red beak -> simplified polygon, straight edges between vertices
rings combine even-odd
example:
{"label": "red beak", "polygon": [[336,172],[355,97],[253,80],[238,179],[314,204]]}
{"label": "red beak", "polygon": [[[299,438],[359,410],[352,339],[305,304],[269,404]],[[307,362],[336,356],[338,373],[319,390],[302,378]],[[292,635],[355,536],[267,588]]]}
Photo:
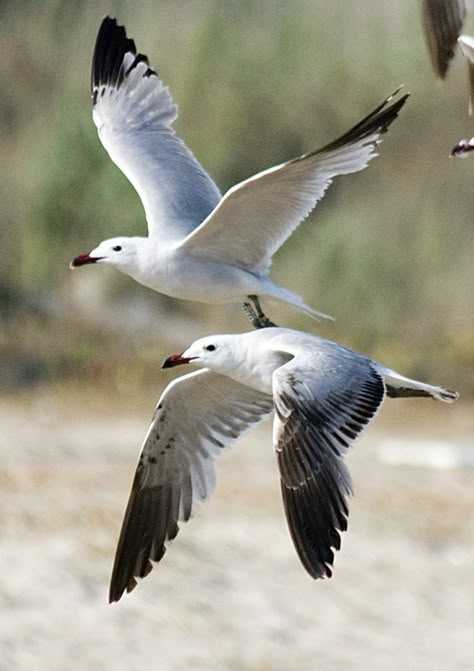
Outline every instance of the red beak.
{"label": "red beak", "polygon": [[176,354],[172,355],[165,359],[162,365],[162,369],[174,367],[178,365],[185,364],[189,363],[195,357],[187,358],[182,356],[183,352]]}
{"label": "red beak", "polygon": [[83,265],[95,263],[104,257],[92,257],[87,254],[83,254],[74,258],[70,263],[69,267],[72,269]]}

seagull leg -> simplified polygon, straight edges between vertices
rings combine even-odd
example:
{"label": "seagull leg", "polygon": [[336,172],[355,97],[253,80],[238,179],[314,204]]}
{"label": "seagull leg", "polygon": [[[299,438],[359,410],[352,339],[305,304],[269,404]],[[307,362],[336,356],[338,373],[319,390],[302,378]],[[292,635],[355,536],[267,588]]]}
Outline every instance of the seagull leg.
{"label": "seagull leg", "polygon": [[252,301],[254,308],[248,303],[244,303],[244,308],[251,321],[253,326],[257,329],[276,326],[264,313],[260,305],[258,297],[255,295],[251,295],[247,297]]}
{"label": "seagull leg", "polygon": [[256,329],[259,328],[259,321],[256,313],[253,308],[251,304],[247,302],[243,302],[243,308],[247,316],[252,324]]}

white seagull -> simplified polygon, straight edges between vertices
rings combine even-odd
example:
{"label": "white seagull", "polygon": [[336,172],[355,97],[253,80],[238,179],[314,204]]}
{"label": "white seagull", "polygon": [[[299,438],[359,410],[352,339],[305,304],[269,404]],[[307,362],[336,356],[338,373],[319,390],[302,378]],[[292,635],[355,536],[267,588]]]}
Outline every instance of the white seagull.
{"label": "white seagull", "polygon": [[[422,0],[422,13],[425,36],[434,72],[441,79],[445,79],[448,71],[450,62],[455,54],[456,45],[459,44],[461,50],[466,59],[468,69],[469,89],[468,108],[471,115],[474,109],[474,65],[472,53],[474,41],[472,37],[461,34],[468,10],[466,0]],[[460,155],[453,151],[452,155]]]}
{"label": "white seagull", "polygon": [[[459,37],[458,42],[465,56],[468,61],[472,95],[474,98],[474,38],[467,35],[463,35]],[[454,156],[464,158],[468,156],[468,154],[474,150],[474,136],[470,139],[461,139],[451,151],[451,156]],[[471,97],[470,106],[470,113],[472,113],[474,102]]]}
{"label": "white seagull", "polygon": [[198,502],[206,501],[213,489],[215,477],[213,460],[243,433],[274,411],[273,441],[279,469],[284,508],[292,540],[303,565],[312,578],[331,577],[335,550],[340,548],[340,532],[347,530],[348,498],[352,491],[351,478],[343,459],[347,450],[376,414],[385,397],[429,397],[449,403],[457,400],[457,392],[410,379],[348,348],[313,335],[285,328],[271,327],[243,334],[210,336],[196,341],[185,351],[165,360],[163,368],[191,362],[205,369],[181,377],[170,383],[161,396],[142,447],[117,547],[110,587],[109,601],[117,601],[136,586],[136,578],[146,576],[165,553],[167,543],[178,534],[178,522],[190,520]]}
{"label": "white seagull", "polygon": [[450,63],[455,54],[455,50],[458,38],[461,33],[467,12],[465,0],[422,0],[422,18],[425,37],[433,69],[437,77],[444,79],[447,74]]}
{"label": "white seagull", "polygon": [[73,259],[71,268],[93,263],[100,263],[112,266],[149,288],[173,297],[207,303],[225,303],[242,302],[257,311],[247,310],[257,326],[269,325],[257,300],[261,296],[286,302],[313,316],[326,316],[306,305],[301,297],[273,283],[268,276],[273,255],[320,200],[335,176],[361,171],[376,154],[375,149],[383,134],[398,115],[408,96],[404,95],[394,102],[392,95],[341,137],[322,148],[262,172],[231,188],[224,196],[181,139],[176,136],[172,126],[178,114],[168,89],[149,65],[147,57],[137,52],[134,41],[126,37],[125,29],[109,16],[103,20],[97,37],[92,66],[92,88],[93,116],[102,143],[112,159],[128,178],[142,200],[148,225],[148,237],[118,237],[103,241],[94,249]]}

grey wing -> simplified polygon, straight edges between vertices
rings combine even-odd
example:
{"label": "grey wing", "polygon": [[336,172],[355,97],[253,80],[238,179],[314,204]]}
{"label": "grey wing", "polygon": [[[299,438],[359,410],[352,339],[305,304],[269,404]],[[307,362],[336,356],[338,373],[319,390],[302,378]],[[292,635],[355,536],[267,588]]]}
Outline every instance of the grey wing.
{"label": "grey wing", "polygon": [[469,35],[461,35],[458,40],[459,45],[467,61],[469,84],[469,98],[468,102],[469,106],[469,112],[472,116],[474,112],[474,38]]}
{"label": "grey wing", "polygon": [[259,422],[273,410],[273,402],[271,397],[242,385],[227,377],[204,369],[181,377],[169,384],[160,398],[142,447],[118,542],[110,585],[110,601],[118,601],[125,590],[130,591],[136,586],[135,577],[145,577],[152,568],[151,561],[159,561],[165,553],[166,543],[178,534],[178,521],[187,521],[193,513],[196,503],[206,500],[214,487],[215,476],[213,460],[226,448],[232,445],[242,433]]}
{"label": "grey wing", "polygon": [[454,55],[457,40],[461,32],[466,15],[466,5],[465,0],[422,0],[422,17],[425,36],[434,72],[439,77],[443,79],[446,75],[450,61]]}
{"label": "grey wing", "polygon": [[408,96],[404,95],[390,105],[393,95],[387,99],[345,134],[330,144],[316,151],[260,173],[230,189],[207,219],[179,245],[191,254],[235,265],[254,272],[266,272],[271,264],[272,256],[321,199],[335,176],[361,171],[376,154],[375,149],[381,137],[397,116]]}
{"label": "grey wing", "polygon": [[220,192],[215,184],[183,142],[175,135],[172,125],[177,115],[177,107],[173,103],[168,89],[150,67],[146,56],[137,52],[134,41],[126,37],[125,29],[110,17],[105,17],[99,30],[94,51],[91,81],[94,119],[102,143],[112,159],[132,183],[142,200],[151,236],[158,235],[167,240],[181,239],[202,222],[220,200]]}
{"label": "grey wing", "polygon": [[384,397],[385,390],[383,378],[370,364],[370,360],[362,358],[353,360],[348,352],[335,350],[321,353],[315,361],[298,364],[294,359],[274,373],[274,446],[277,454],[284,507],[291,537],[298,555],[304,567],[313,578],[331,577],[335,550],[340,548],[340,532],[347,530],[348,498],[352,492],[350,474],[343,460],[347,449],[374,417]]}

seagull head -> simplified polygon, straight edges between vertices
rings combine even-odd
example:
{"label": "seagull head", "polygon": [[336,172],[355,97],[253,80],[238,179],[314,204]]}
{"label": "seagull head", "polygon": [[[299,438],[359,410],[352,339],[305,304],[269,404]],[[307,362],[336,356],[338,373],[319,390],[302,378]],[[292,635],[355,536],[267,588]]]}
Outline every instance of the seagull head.
{"label": "seagull head", "polygon": [[273,374],[275,370],[293,358],[293,354],[282,350],[279,344],[276,350],[272,346],[272,339],[278,336],[285,329],[273,328],[265,328],[246,333],[208,336],[196,341],[182,352],[170,356],[162,363],[162,368],[169,368],[183,364],[192,363],[198,366],[232,378],[243,384],[267,394],[272,394]]}
{"label": "seagull head", "polygon": [[138,265],[138,246],[137,239],[126,237],[116,237],[102,242],[94,249],[88,253],[77,256],[70,262],[70,268],[73,269],[88,264],[102,263],[110,265],[125,273],[130,275],[136,272]]}
{"label": "seagull head", "polygon": [[211,369],[218,372],[227,373],[235,368],[238,363],[236,360],[235,349],[232,336],[211,336],[200,339],[191,344],[186,350],[180,353],[169,356],[162,364],[162,368],[169,368],[188,363],[193,363],[201,367]]}

